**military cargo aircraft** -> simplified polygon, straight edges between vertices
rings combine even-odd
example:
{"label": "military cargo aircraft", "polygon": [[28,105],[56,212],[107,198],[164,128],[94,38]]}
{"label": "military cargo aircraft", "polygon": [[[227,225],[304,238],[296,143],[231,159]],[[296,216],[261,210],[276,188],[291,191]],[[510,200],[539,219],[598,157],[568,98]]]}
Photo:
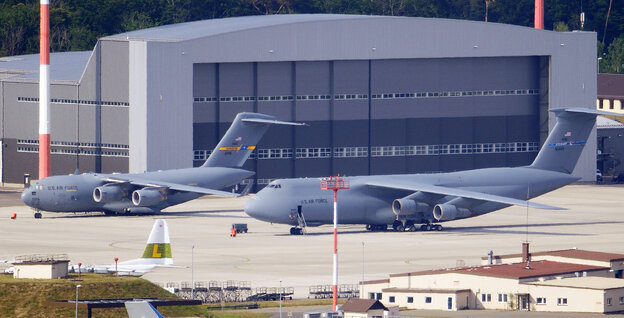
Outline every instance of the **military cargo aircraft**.
{"label": "military cargo aircraft", "polygon": [[[557,122],[531,166],[508,168],[488,168],[447,173],[396,175],[362,176],[342,178],[350,184],[350,189],[340,190],[338,196],[338,224],[366,224],[367,229],[373,231],[386,230],[389,224],[395,231],[442,230],[441,222],[473,217],[488,213],[513,205],[517,205],[543,209],[559,209],[527,200],[567,185],[580,179],[571,175],[595,123],[596,115],[608,113],[590,109],[569,108],[551,110],[557,115]],[[292,225],[291,234],[296,235],[304,233],[306,226],[316,226],[333,223],[333,192],[321,190],[319,178],[277,179],[248,200],[244,211],[251,217],[268,222]]]}
{"label": "military cargo aircraft", "polygon": [[213,152],[201,167],[158,171],[132,174],[110,174],[90,173],[49,177],[36,181],[22,193],[21,199],[27,205],[35,209],[35,218],[42,217],[39,211],[60,212],[103,212],[107,214],[125,214],[158,213],[164,208],[191,200],[207,194],[227,196],[238,196],[229,192],[218,190],[235,185],[255,173],[241,168],[271,124],[294,125],[304,125],[304,124],[281,121],[272,116],[256,113],[239,113],[236,118]]}
{"label": "military cargo aircraft", "polygon": [[155,220],[147,241],[146,246],[140,258],[121,262],[103,265],[82,265],[79,270],[77,265],[69,265],[69,272],[91,272],[105,274],[114,273],[112,274],[127,276],[141,276],[151,271],[157,267],[170,267],[181,268],[184,266],[175,266],[173,262],[169,232],[166,220],[160,219]]}

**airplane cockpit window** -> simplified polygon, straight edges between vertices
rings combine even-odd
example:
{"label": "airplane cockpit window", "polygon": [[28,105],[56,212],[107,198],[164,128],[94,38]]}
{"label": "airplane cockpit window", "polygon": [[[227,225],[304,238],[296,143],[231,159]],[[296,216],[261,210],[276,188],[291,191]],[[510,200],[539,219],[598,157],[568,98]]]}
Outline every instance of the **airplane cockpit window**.
{"label": "airplane cockpit window", "polygon": [[279,184],[271,184],[267,187],[270,188],[281,188],[281,185]]}

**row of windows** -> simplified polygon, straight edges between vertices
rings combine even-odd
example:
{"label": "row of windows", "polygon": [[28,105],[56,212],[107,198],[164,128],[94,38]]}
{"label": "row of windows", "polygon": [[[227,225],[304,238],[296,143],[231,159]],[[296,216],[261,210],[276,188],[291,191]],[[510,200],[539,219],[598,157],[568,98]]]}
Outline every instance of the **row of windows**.
{"label": "row of windows", "polygon": [[[112,157],[129,157],[128,152],[108,151],[85,150],[79,149],[81,150],[73,149],[50,149],[51,154],[60,154],[83,155],[92,156],[96,155]],[[39,147],[28,147],[18,146],[17,149],[18,152],[35,153],[39,152]]]}
{"label": "row of windows", "polygon": [[[102,148],[123,149],[129,149],[128,145],[121,144],[101,143],[87,143],[68,141],[50,141],[51,145],[54,146],[80,147],[95,148]],[[33,145],[39,145],[39,140],[22,139],[18,139],[16,144]]]}
{"label": "row of windows", "polygon": [[596,104],[597,102],[597,109],[608,109],[613,110],[617,109],[620,110],[624,110],[624,104],[622,100],[616,99],[611,100],[609,99],[597,99]]}
{"label": "row of windows", "polygon": [[[606,300],[606,304],[607,306],[611,306],[612,304],[612,298],[607,298]],[[620,296],[619,299],[619,305],[624,305],[624,297],[622,296]]]}
{"label": "row of windows", "polygon": [[[505,153],[528,152],[535,152],[539,151],[539,142],[512,142],[510,143],[490,143],[468,144],[425,145],[405,146],[377,146],[371,147],[371,157],[378,157],[409,156],[430,155],[476,154],[489,153]],[[295,158],[331,158],[368,157],[368,147],[335,147],[332,155],[331,148],[323,147],[318,148],[295,148]],[[286,159],[293,158],[293,148],[276,148],[274,149],[258,149],[252,152],[249,159]],[[206,160],[212,151],[210,150],[194,150],[194,160]]]}
{"label": "row of windows", "polygon": [[[128,107],[130,103],[126,102],[104,101],[87,100],[67,99],[60,99],[52,98],[50,103],[69,104],[77,104],[90,105],[113,106],[122,106]],[[39,102],[39,97],[18,97],[17,100],[19,102],[31,102],[35,103]]]}
{"label": "row of windows", "polygon": [[[506,294],[499,293],[497,296],[497,301],[499,302],[506,303],[508,300],[508,295]],[[484,302],[491,302],[492,300],[491,294],[487,293],[483,293],[482,295],[481,293],[481,301]]]}
{"label": "row of windows", "polygon": [[[539,95],[540,89],[513,89],[511,90],[486,90],[464,91],[421,92],[401,93],[394,93],[372,94],[371,99],[394,99],[417,98],[459,97],[484,96],[497,96],[520,95]],[[194,102],[215,102],[218,100],[221,102],[240,102],[255,101],[257,97],[251,96],[235,96],[231,97],[194,97]],[[357,100],[368,99],[368,94],[334,94],[333,100]],[[278,95],[276,96],[258,96],[257,101],[291,101],[295,99],[294,95]],[[332,99],[332,94],[322,94],[318,95],[295,95],[297,100],[328,100]]]}
{"label": "row of windows", "polygon": [[488,153],[532,152],[539,151],[539,142],[512,142],[510,143],[494,143],[472,144],[458,144],[436,145],[397,146],[381,146],[371,147],[371,157],[402,156],[423,155],[458,154]]}
{"label": "row of windows", "polygon": [[372,99],[393,99],[416,98],[448,97],[459,97],[482,96],[496,96],[519,95],[539,95],[540,91],[539,89],[514,89],[512,90],[503,90],[459,91],[426,92],[402,93],[394,93],[374,94],[370,95]]}

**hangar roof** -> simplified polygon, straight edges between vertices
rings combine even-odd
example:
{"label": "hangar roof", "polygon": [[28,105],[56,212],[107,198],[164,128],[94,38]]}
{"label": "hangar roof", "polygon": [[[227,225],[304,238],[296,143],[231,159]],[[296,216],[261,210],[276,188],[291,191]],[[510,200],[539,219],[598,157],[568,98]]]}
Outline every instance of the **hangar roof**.
{"label": "hangar roof", "polygon": [[[50,80],[78,82],[80,79],[92,54],[92,51],[78,51],[74,52],[50,53]],[[18,56],[4,57],[0,58],[0,80],[34,81],[38,83],[39,77],[39,69],[40,63],[39,54],[31,54]]]}
{"label": "hangar roof", "polygon": [[[430,18],[383,16],[353,15],[331,14],[282,14],[278,15],[266,15],[250,16],[203,20],[176,24],[167,25],[144,29],[123,33],[102,38],[104,40],[137,40],[160,41],[171,41],[176,42],[190,40],[246,30],[290,24],[299,24],[313,22],[340,21],[355,20],[380,20],[385,19],[399,21],[397,20],[412,21],[416,20],[427,21],[446,21],[447,23],[468,24],[485,24],[481,22],[465,20]],[[494,23],[488,23],[484,25],[500,27],[515,28],[530,30],[536,29],[513,25]]]}
{"label": "hangar roof", "polygon": [[269,15],[249,16],[204,20],[182,23],[161,26],[133,31],[101,38],[105,40],[108,39],[170,41],[183,41],[206,37],[221,34],[265,27],[288,24],[328,21],[333,20],[346,20],[372,18],[371,16],[351,15],[317,14],[284,14],[280,15]]}

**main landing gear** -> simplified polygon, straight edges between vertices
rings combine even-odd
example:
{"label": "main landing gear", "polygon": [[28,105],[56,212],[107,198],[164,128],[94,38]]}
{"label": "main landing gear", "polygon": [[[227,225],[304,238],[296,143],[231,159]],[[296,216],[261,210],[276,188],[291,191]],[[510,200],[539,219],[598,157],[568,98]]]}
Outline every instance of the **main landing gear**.
{"label": "main landing gear", "polygon": [[421,231],[442,231],[443,229],[442,225],[438,224],[432,224],[428,223],[420,225],[416,225],[411,221],[405,221],[405,223],[398,220],[395,220],[392,225],[393,230],[397,232],[401,232],[408,231],[412,232]]}
{"label": "main landing gear", "polygon": [[301,228],[297,227],[292,227],[290,230],[290,234],[293,235],[302,235],[304,232],[305,231]]}

